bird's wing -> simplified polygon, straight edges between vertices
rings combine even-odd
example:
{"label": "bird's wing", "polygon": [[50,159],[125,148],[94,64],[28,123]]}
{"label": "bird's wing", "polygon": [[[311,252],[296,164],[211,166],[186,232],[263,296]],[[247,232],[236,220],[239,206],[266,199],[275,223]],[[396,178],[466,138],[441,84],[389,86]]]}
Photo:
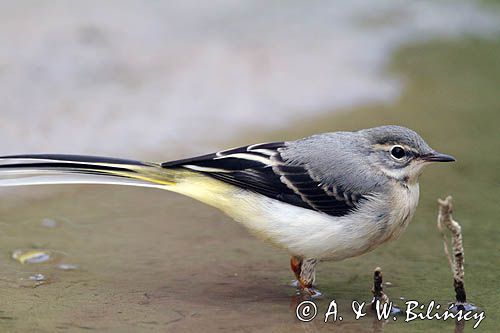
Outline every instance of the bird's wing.
{"label": "bird's wing", "polygon": [[281,151],[286,149],[286,142],[275,142],[250,145],[192,158],[162,163],[163,168],[184,168],[205,174],[227,183],[297,206],[318,211],[335,216],[343,216],[348,214],[356,207],[363,196],[358,194],[348,193],[337,186],[324,184],[311,173],[305,165],[287,162],[281,155]]}

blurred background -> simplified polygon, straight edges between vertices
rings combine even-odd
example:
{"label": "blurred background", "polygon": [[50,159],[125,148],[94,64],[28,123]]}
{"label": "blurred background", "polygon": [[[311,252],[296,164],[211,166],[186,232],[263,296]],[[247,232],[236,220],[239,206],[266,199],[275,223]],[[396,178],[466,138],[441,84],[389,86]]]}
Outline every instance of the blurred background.
{"label": "blurred background", "polygon": [[3,1],[0,16],[0,130],[2,134],[1,153],[40,152],[61,152],[107,154],[130,157],[140,157],[154,152],[158,159],[222,148],[244,132],[249,134],[291,127],[298,122],[356,106],[377,103],[393,103],[401,96],[405,83],[399,74],[386,72],[395,51],[403,46],[439,38],[454,39],[465,36],[495,37],[500,28],[499,16],[478,3],[457,1],[398,1],[376,0],[367,5],[365,1],[306,2],[302,1],[273,1],[267,2],[218,0],[209,2],[189,1],[74,1]]}
{"label": "blurred background", "polygon": [[[492,330],[499,317],[498,264],[500,257],[498,225],[500,188],[499,156],[500,132],[500,4],[496,1],[288,1],[25,1],[0,1],[0,155],[22,153],[63,153],[104,155],[158,161],[181,158],[243,144],[275,140],[290,140],[323,131],[350,130],[385,124],[396,124],[414,128],[436,149],[458,157],[456,165],[434,166],[422,178],[421,203],[417,216],[402,239],[355,260],[320,266],[319,283],[327,298],[349,306],[351,299],[369,299],[372,268],[381,265],[392,286],[387,293],[395,299],[439,300],[444,304],[452,298],[451,277],[435,226],[436,198],[450,193],[455,196],[457,219],[463,224],[466,250],[466,281],[471,300],[487,310],[483,331]],[[305,326],[294,321],[287,254],[255,240],[241,227],[218,212],[186,198],[154,190],[85,185],[1,189],[0,196],[0,293],[7,302],[0,306],[0,329],[7,331],[163,331],[167,330],[314,331],[454,331],[453,322],[390,323],[386,326],[372,325],[372,320],[347,322],[334,326],[318,322]],[[24,266],[11,258],[13,250],[34,250],[50,253],[50,261]]]}

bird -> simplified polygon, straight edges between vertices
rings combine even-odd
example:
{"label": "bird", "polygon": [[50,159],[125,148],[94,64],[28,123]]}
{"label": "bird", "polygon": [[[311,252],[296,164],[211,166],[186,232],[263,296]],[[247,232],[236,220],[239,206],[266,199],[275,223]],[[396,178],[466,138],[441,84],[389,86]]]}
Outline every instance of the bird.
{"label": "bird", "polygon": [[414,215],[419,199],[419,177],[426,166],[435,162],[455,162],[452,156],[440,153],[430,147],[418,133],[405,127],[393,124],[354,131],[341,131],[318,134],[297,140],[253,144],[189,158],[160,163],[146,162],[115,158],[78,155],[48,154],[25,154],[0,157],[0,186],[76,183],[111,184],[160,188],[193,198],[220,210],[244,226],[257,237],[286,250],[290,256],[290,264],[299,291],[312,295],[321,295],[316,288],[316,264],[321,261],[338,261],[362,255],[401,235]]}

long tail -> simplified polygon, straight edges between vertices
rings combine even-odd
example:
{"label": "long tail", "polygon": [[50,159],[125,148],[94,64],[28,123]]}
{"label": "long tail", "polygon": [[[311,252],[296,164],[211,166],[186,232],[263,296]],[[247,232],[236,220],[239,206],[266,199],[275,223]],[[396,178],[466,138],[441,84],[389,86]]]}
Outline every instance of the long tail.
{"label": "long tail", "polygon": [[0,157],[0,186],[34,185],[41,184],[73,184],[77,183],[98,184],[113,184],[165,188],[176,183],[176,174],[173,170],[162,168],[159,164],[104,157],[69,155],[44,154],[40,155],[17,155]]}

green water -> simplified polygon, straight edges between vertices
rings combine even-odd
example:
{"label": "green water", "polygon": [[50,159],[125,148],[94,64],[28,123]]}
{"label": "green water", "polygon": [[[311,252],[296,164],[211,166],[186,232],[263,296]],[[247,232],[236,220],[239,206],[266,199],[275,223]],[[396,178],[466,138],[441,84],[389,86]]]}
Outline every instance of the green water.
{"label": "green water", "polygon": [[[407,299],[426,303],[433,299],[444,305],[454,299],[451,274],[436,226],[437,198],[452,194],[455,201],[455,217],[462,225],[464,234],[466,285],[468,299],[485,311],[486,318],[476,332],[496,332],[499,315],[500,236],[498,232],[500,185],[499,124],[500,118],[500,41],[462,39],[454,42],[438,41],[406,48],[398,53],[388,70],[407,82],[406,89],[396,103],[384,106],[372,105],[336,115],[301,123],[279,133],[247,133],[231,145],[287,138],[291,139],[317,132],[354,129],[392,123],[408,126],[419,132],[432,146],[457,158],[457,163],[431,166],[422,177],[420,205],[413,221],[400,239],[364,256],[338,263],[321,263],[316,278],[325,298],[316,302],[321,313],[325,311],[330,300],[335,299],[345,319],[341,322],[324,324],[320,317],[307,324],[295,319],[294,289],[288,286],[291,279],[287,254],[253,238],[239,225],[215,210],[190,199],[158,190],[107,186],[66,186],[11,188],[0,204],[0,296],[0,331],[46,332],[90,330],[124,332],[149,331],[254,331],[415,332],[454,332],[454,321],[415,321],[404,324],[404,317],[381,324],[370,315],[355,321],[350,310],[351,300],[368,301],[371,297],[372,270],[377,266],[382,266],[385,281],[391,283],[385,290],[391,299],[402,307]],[[57,260],[41,264],[23,265],[11,258],[12,251],[20,248],[41,248],[56,251]],[[48,279],[42,285],[28,279],[37,272]],[[77,265],[78,269],[67,271],[56,268],[60,263]],[[44,226],[41,221],[47,217],[57,222],[55,227]],[[464,331],[473,331],[470,321]]]}

